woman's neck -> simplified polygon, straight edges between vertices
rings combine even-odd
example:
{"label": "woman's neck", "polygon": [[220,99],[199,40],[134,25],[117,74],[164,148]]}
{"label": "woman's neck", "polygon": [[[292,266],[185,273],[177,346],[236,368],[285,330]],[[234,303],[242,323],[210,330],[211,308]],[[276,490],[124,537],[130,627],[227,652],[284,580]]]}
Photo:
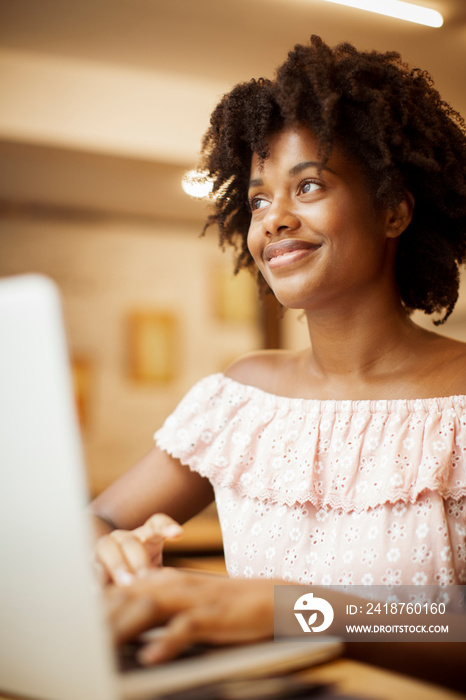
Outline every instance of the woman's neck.
{"label": "woman's neck", "polygon": [[403,307],[399,305],[373,313],[369,307],[359,314],[347,313],[334,313],[327,315],[307,314],[308,327],[315,366],[323,375],[371,375],[388,362],[393,372],[393,361],[399,353],[399,362],[411,345],[416,342],[420,332],[423,336],[425,332],[412,322]]}
{"label": "woman's neck", "polygon": [[323,396],[367,396],[383,394],[388,398],[392,395],[400,395],[411,386],[415,392],[423,380],[423,374],[430,366],[428,359],[430,342],[440,337],[421,328],[412,322],[401,303],[393,303],[375,308],[369,304],[357,313],[351,313],[347,310],[329,315],[308,313],[307,318],[312,351],[308,356],[308,369],[313,388]]}

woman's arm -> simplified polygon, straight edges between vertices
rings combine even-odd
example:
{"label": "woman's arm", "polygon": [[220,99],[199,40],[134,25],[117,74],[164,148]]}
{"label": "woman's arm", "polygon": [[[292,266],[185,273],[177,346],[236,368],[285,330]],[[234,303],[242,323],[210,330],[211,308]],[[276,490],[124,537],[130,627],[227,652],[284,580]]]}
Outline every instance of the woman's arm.
{"label": "woman's arm", "polygon": [[176,537],[182,534],[178,522],[184,522],[199,512],[213,500],[213,490],[210,482],[155,446],[145,457],[95,499],[89,506],[97,541],[96,550],[97,561],[103,568],[102,581],[113,580],[124,584],[128,579],[128,574],[138,573],[148,568],[160,565],[164,539]]}
{"label": "woman's arm", "polygon": [[152,515],[157,512],[163,512],[179,522],[184,522],[208,505],[214,498],[213,490],[209,481],[157,447],[155,447],[134,466],[134,467],[112,484],[90,504],[90,513],[104,522],[103,529],[108,532],[111,528],[118,529],[131,530],[141,525]]}

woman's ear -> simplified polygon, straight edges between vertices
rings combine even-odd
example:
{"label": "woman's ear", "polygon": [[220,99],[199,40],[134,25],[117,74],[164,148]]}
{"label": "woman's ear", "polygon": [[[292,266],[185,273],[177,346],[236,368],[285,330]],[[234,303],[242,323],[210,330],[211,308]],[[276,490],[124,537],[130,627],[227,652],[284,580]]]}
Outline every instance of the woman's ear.
{"label": "woman's ear", "polygon": [[387,229],[386,233],[388,238],[397,238],[404,232],[412,220],[414,205],[415,204],[413,195],[409,191],[405,191],[404,195],[400,202],[393,208],[388,210],[387,223]]}

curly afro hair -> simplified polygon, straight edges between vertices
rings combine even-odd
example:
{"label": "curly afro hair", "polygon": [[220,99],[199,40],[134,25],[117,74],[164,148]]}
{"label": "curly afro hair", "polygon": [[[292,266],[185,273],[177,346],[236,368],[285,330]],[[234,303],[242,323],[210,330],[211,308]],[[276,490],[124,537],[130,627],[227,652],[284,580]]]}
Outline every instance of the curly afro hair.
{"label": "curly afro hair", "polygon": [[222,99],[212,114],[209,128],[203,139],[200,167],[213,179],[213,210],[204,228],[217,224],[221,245],[230,244],[236,248],[236,271],[255,265],[246,245],[250,218],[247,195],[252,153],[265,160],[268,155],[267,137],[291,124],[304,124],[312,130],[318,140],[323,164],[327,160],[335,142],[360,164],[370,185],[376,206],[390,206],[399,202],[406,189],[413,194],[415,201],[414,219],[399,240],[396,261],[396,277],[402,301],[408,311],[420,309],[429,314],[436,312],[445,314],[436,324],[443,323],[452,311],[458,297],[460,264],[464,263],[466,255],[466,126],[461,116],[441,98],[427,72],[406,66],[397,52],[360,52],[347,42],[331,48],[318,37],[312,35],[310,45],[296,45],[277,72],[275,80],[259,79],[238,85]]}

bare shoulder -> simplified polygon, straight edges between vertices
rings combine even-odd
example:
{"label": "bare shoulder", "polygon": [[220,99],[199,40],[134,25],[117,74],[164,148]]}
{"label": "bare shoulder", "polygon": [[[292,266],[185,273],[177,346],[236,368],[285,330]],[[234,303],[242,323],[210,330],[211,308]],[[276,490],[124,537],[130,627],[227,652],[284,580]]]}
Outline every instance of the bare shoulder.
{"label": "bare shoulder", "polygon": [[466,343],[443,336],[437,336],[437,343],[432,344],[432,351],[431,360],[434,364],[432,374],[443,387],[443,394],[449,394],[466,395]]}
{"label": "bare shoulder", "polygon": [[246,354],[233,362],[223,374],[228,377],[240,383],[258,388],[271,393],[284,395],[288,393],[287,378],[296,364],[299,353],[283,350],[263,350]]}
{"label": "bare shoulder", "polygon": [[466,395],[466,343],[458,341],[452,341],[451,352],[451,360],[450,371],[452,379],[457,387],[456,393]]}

